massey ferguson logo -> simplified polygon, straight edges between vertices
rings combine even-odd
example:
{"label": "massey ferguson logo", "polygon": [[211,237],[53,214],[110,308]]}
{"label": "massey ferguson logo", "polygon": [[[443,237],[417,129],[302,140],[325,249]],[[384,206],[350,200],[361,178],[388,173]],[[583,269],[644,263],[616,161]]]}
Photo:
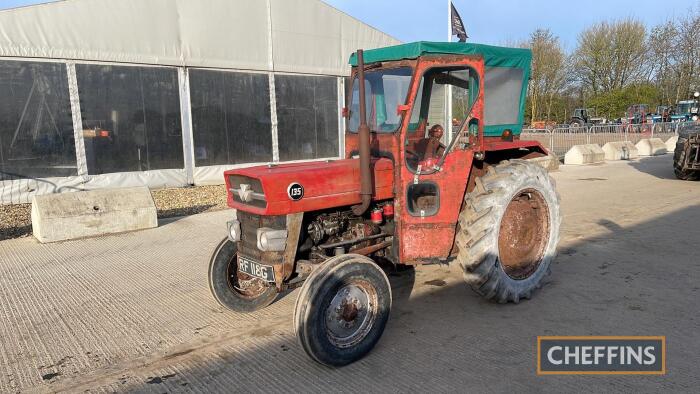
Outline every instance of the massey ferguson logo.
{"label": "massey ferguson logo", "polygon": [[291,183],[288,187],[288,195],[291,200],[297,201],[302,199],[304,195],[304,189],[302,185],[298,183]]}

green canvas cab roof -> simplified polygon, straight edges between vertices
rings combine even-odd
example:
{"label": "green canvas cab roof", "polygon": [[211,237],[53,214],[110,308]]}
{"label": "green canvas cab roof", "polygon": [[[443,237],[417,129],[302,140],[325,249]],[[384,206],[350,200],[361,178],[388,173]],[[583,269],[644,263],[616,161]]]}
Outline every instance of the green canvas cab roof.
{"label": "green canvas cab roof", "polygon": [[[517,136],[522,130],[525,110],[525,106],[532,56],[531,49],[513,48],[494,46],[472,43],[448,42],[428,42],[422,41],[363,51],[365,64],[411,59],[415,59],[423,55],[435,54],[480,55],[484,58],[485,70],[484,93],[485,97],[484,116],[484,136],[500,136],[507,129]],[[356,53],[352,53],[349,63],[353,66],[357,65]]]}
{"label": "green canvas cab roof", "polygon": [[[434,42],[420,41],[364,51],[364,63],[369,63],[410,59],[414,59],[427,54],[482,55],[486,66],[493,67],[512,67],[529,69],[532,56],[530,49],[502,47],[472,43],[448,42]],[[354,67],[357,63],[356,54],[352,53],[349,63]]]}

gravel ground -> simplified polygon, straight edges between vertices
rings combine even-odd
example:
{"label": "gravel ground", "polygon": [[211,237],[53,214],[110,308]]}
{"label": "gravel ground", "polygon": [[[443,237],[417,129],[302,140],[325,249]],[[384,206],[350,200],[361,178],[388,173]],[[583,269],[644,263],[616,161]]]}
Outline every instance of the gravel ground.
{"label": "gravel ground", "polygon": [[18,204],[16,205],[0,205],[0,241],[2,240],[21,237],[31,234],[31,204]]}
{"label": "gravel ground", "polygon": [[[203,186],[183,188],[160,189],[151,191],[157,208],[159,218],[165,218],[185,216],[219,210],[227,208],[226,199],[226,190],[224,185],[217,185],[213,186]],[[27,236],[32,233],[31,218],[31,204],[19,204],[15,205],[0,205],[0,240],[16,238]]]}
{"label": "gravel ground", "polygon": [[214,186],[203,186],[184,188],[178,188],[154,190],[151,192],[158,210],[158,217],[163,218],[184,216],[224,209],[227,208],[225,185],[216,185]]}

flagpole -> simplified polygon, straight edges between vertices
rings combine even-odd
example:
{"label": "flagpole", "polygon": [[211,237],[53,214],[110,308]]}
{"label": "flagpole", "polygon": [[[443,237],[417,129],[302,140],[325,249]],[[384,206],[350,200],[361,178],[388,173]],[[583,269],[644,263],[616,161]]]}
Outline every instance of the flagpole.
{"label": "flagpole", "polygon": [[[446,119],[445,129],[450,133],[446,133],[446,142],[451,142],[451,139],[454,138],[453,131],[452,116],[452,86],[447,84],[446,95],[445,99],[446,101],[446,114],[445,112]],[[448,25],[447,23],[448,33],[447,42],[452,42],[452,17],[451,13],[452,5],[452,0],[447,0],[447,15]]]}
{"label": "flagpole", "polygon": [[452,0],[447,0],[447,22],[448,20],[447,27],[448,31],[447,32],[447,41],[451,43],[452,35],[452,19],[451,12]]}

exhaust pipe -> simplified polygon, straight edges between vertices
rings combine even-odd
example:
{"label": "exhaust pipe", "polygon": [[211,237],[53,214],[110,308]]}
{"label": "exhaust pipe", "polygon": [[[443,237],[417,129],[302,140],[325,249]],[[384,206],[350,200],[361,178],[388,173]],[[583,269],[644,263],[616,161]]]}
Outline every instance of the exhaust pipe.
{"label": "exhaust pipe", "polygon": [[370,131],[367,122],[366,116],[365,81],[364,68],[363,49],[358,49],[357,54],[358,77],[360,102],[359,108],[360,124],[358,130],[360,165],[360,193],[362,200],[360,204],[352,207],[353,213],[358,216],[363,215],[367,210],[370,204],[372,195],[372,186],[370,162]]}

